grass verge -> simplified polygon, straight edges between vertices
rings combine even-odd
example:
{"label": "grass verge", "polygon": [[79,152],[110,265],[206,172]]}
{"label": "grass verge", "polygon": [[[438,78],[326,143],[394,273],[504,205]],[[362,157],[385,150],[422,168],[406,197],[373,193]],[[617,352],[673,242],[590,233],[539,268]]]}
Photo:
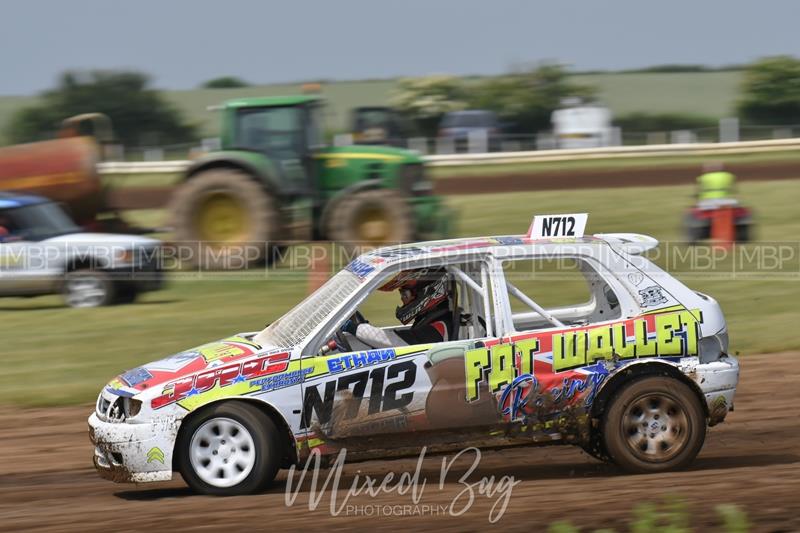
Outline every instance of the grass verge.
{"label": "grass verge", "polygon": [[[63,308],[57,296],[30,299],[12,298],[0,300],[0,332],[2,336],[5,370],[0,376],[0,404],[47,405],[92,402],[102,384],[120,371],[237,332],[258,330],[298,302],[306,292],[306,273],[284,267],[247,273],[219,273],[201,276],[177,276],[164,291],[145,295],[138,304],[78,311]],[[451,197],[448,201],[460,212],[459,236],[517,234],[526,230],[534,213],[590,212],[587,232],[636,232],[650,234],[665,242],[679,240],[682,210],[691,202],[691,187],[677,186],[669,187],[554,191]],[[800,295],[800,251],[795,252],[793,266],[795,274],[776,279],[738,277],[727,275],[705,278],[685,268],[676,275],[689,286],[717,297],[727,316],[732,350],[743,354],[800,349],[800,342],[794,330],[797,317],[796,304]],[[797,210],[800,181],[742,182],[740,199],[755,209],[758,238],[763,241],[792,241],[796,250],[800,226]],[[377,324],[392,324],[396,295],[389,295],[383,300],[376,300],[366,311]],[[152,210],[130,214],[140,222],[157,224],[165,212]],[[552,295],[559,287],[545,287],[533,297]],[[723,273],[727,263],[720,262]]]}

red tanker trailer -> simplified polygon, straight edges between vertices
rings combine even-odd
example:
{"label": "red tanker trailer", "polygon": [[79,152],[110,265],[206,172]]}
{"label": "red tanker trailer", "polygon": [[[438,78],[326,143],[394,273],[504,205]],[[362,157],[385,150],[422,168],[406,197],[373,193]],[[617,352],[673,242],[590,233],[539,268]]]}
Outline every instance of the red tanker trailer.
{"label": "red tanker trailer", "polygon": [[102,224],[97,215],[109,212],[105,196],[105,191],[97,171],[97,163],[102,160],[104,147],[114,139],[108,116],[97,113],[89,113],[69,118],[64,121],[56,139],[0,148],[0,191],[23,192],[42,196],[62,203],[80,225],[93,230],[104,229],[118,231],[131,228],[121,228],[117,217],[103,218]]}

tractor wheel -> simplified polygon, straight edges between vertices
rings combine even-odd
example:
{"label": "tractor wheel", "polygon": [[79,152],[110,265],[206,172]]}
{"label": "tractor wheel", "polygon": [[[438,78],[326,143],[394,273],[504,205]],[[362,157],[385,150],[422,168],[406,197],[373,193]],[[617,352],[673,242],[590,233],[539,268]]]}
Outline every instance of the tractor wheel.
{"label": "tractor wheel", "polygon": [[240,170],[224,168],[203,171],[182,185],[172,198],[170,208],[176,240],[180,246],[189,246],[193,252],[187,261],[193,266],[211,269],[240,269],[260,263],[272,256],[269,252],[278,233],[278,214],[272,197],[251,176]]}
{"label": "tractor wheel", "polygon": [[745,242],[749,242],[752,240],[751,229],[751,223],[747,222],[743,223],[737,223],[735,227],[735,241],[741,243]]}
{"label": "tractor wheel", "polygon": [[414,223],[408,201],[398,192],[385,189],[378,189],[359,192],[343,198],[333,205],[331,213],[327,218],[325,232],[328,238],[341,244],[349,249],[370,248],[411,241],[414,233]]}

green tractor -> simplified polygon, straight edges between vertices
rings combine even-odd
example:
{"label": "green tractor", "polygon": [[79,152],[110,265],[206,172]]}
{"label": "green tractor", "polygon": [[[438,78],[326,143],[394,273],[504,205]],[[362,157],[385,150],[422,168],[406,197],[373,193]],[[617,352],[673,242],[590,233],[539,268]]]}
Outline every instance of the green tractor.
{"label": "green tractor", "polygon": [[413,152],[389,147],[361,146],[332,147],[325,145],[321,129],[322,99],[315,95],[246,98],[229,101],[222,105],[221,149],[193,161],[170,204],[176,240],[187,242],[202,242],[205,252],[200,259],[206,266],[217,267],[227,264],[226,255],[248,243],[247,265],[270,260],[274,249],[290,242],[317,239],[337,241],[346,245],[361,244],[377,246],[389,243],[441,238],[447,235],[452,215],[440,198],[432,195],[432,185],[426,176],[422,159]]}

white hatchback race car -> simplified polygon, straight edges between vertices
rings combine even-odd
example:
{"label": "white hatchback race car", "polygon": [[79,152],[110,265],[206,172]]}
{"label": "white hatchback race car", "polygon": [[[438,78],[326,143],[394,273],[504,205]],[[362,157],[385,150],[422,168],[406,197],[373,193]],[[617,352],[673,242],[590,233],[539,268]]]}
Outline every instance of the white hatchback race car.
{"label": "white hatchback race car", "polygon": [[[736,359],[728,355],[727,325],[716,301],[683,285],[641,255],[658,244],[653,238],[634,234],[583,235],[584,215],[537,216],[527,235],[427,242],[379,249],[360,256],[311,295],[261,332],[240,333],[125,372],[103,388],[89,422],[95,466],[103,477],[130,482],[169,480],[177,470],[192,488],[205,494],[247,494],[269,485],[279,469],[304,462],[313,452],[332,457],[346,448],[348,460],[417,454],[421,446],[441,452],[472,446],[498,447],[525,444],[570,443],[629,472],[657,472],[687,466],[702,449],[707,427],[721,422],[732,408],[739,367]],[[406,343],[387,346],[351,334],[353,321],[363,321],[358,308],[400,274],[421,269],[447,271],[447,339],[440,342]],[[384,338],[401,339],[410,326],[387,326],[378,331]]]}

